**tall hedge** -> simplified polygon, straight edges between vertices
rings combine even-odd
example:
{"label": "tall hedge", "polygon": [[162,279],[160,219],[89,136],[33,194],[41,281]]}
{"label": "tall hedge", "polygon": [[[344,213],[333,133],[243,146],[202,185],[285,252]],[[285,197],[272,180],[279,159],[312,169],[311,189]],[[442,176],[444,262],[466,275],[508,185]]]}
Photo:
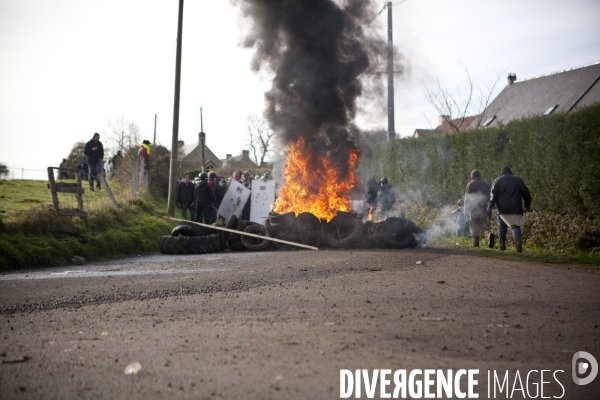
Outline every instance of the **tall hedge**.
{"label": "tall hedge", "polygon": [[377,150],[372,158],[365,161],[377,176],[387,176],[401,196],[410,195],[411,199],[433,206],[451,204],[463,196],[465,186],[469,181],[470,172],[475,168],[481,171],[482,179],[490,183],[499,176],[502,166],[510,166],[514,174],[522,178],[532,193],[534,209],[561,214],[583,215],[594,218],[600,217],[600,103],[568,113],[524,118],[498,127],[467,131],[447,136],[399,139]]}

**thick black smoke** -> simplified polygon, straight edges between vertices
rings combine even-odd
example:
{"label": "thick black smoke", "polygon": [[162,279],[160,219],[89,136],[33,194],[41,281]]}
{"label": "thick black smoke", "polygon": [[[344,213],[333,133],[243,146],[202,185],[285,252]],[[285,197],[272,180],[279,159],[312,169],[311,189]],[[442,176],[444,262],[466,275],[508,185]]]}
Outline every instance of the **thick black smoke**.
{"label": "thick black smoke", "polygon": [[271,89],[265,94],[266,104],[265,116],[283,144],[295,143],[300,135],[316,155],[327,154],[328,159],[338,167],[338,178],[342,180],[347,172],[345,167],[348,156],[348,149],[358,147],[357,129],[352,123],[357,111],[357,99],[363,92],[362,77],[380,70],[385,63],[387,44],[382,38],[369,34],[366,29],[378,10],[370,0],[349,0],[338,3],[330,0],[239,0],[245,17],[252,19],[252,27],[245,39],[244,45],[255,49],[252,67],[256,71],[267,69],[275,73]]}

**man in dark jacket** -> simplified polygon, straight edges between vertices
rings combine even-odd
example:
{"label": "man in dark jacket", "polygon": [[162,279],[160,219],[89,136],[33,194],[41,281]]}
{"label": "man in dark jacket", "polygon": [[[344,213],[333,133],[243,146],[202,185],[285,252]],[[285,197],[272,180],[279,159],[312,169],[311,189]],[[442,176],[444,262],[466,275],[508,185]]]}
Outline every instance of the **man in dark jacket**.
{"label": "man in dark jacket", "polygon": [[392,187],[389,183],[387,178],[382,178],[380,181],[380,188],[379,201],[381,205],[381,215],[384,217],[388,217],[390,211],[396,200],[396,196],[394,191]]}
{"label": "man in dark jacket", "polygon": [[511,169],[507,166],[502,168],[501,173],[501,177],[495,179],[491,188],[491,196],[488,205],[487,212],[488,218],[491,218],[493,209],[496,205],[498,209],[497,219],[499,236],[499,250],[506,250],[506,235],[508,226],[510,226],[515,244],[515,248],[518,253],[522,253],[522,240],[520,227],[526,223],[523,215],[523,211],[529,211],[532,199],[529,191],[527,187],[521,179],[513,175]]}
{"label": "man in dark jacket", "polygon": [[364,196],[364,209],[365,214],[373,215],[377,207],[378,201],[378,194],[380,186],[373,175],[367,182],[367,191]]}
{"label": "man in dark jacket", "polygon": [[97,133],[95,133],[92,139],[86,143],[84,150],[84,154],[87,156],[87,160],[89,168],[89,187],[92,192],[94,189],[93,183],[95,178],[97,183],[96,189],[100,189],[101,186],[100,181],[97,176],[102,170],[102,160],[104,155],[103,144],[99,141],[100,135]]}
{"label": "man in dark jacket", "polygon": [[206,224],[212,223],[214,210],[217,201],[214,192],[207,182],[208,178],[208,174],[205,172],[200,173],[200,183],[196,187],[195,192],[196,214],[197,222],[203,222]]}
{"label": "man in dark jacket", "polygon": [[191,181],[190,183],[189,174],[186,173],[183,180],[179,184],[177,187],[176,196],[176,202],[177,206],[181,208],[182,212],[182,218],[186,219],[187,214],[187,210],[189,210],[191,215],[191,220],[195,222],[195,186]]}
{"label": "man in dark jacket", "polygon": [[482,180],[480,171],[474,170],[470,173],[471,180],[467,185],[465,190],[464,205],[464,211],[467,218],[468,218],[471,236],[473,239],[472,247],[478,247],[481,233],[487,238],[489,248],[493,248],[495,241],[495,236],[490,230],[487,219],[486,213],[486,209],[490,196],[491,189],[489,184]]}

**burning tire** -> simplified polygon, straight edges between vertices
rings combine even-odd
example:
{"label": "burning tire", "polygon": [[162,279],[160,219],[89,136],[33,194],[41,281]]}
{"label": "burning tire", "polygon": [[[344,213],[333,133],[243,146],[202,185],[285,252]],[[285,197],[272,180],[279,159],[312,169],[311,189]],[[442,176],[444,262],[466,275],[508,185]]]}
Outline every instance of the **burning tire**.
{"label": "burning tire", "polygon": [[318,247],[321,241],[322,229],[321,230],[322,225],[320,220],[316,216],[309,212],[305,212],[298,215],[296,219],[296,231],[298,235],[301,242],[307,245],[314,246]]}
{"label": "burning tire", "polygon": [[[241,241],[246,249],[255,251],[264,250],[272,243],[268,240],[265,240],[249,236],[241,235]],[[251,233],[267,237],[271,237],[269,233],[262,225],[254,224],[256,225],[251,225],[245,228],[243,232]]]}
{"label": "burning tire", "polygon": [[327,231],[326,240],[328,245],[335,248],[347,247],[351,247],[353,241],[361,237],[363,231],[363,227],[362,223],[359,219],[336,216],[329,221],[327,225]]}
{"label": "burning tire", "polygon": [[159,241],[159,249],[161,254],[199,254],[215,252],[220,250],[222,244],[218,234],[211,234],[213,235],[201,236],[162,236]]}
{"label": "burning tire", "polygon": [[291,230],[295,228],[296,216],[295,212],[290,212],[282,214],[278,214],[271,212],[268,217],[271,228],[277,232],[285,230]]}

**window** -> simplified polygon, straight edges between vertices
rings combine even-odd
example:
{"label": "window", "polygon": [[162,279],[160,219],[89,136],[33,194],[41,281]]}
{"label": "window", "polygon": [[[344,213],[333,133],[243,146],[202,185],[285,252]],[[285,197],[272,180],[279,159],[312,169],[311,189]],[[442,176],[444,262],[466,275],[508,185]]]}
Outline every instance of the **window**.
{"label": "window", "polygon": [[545,111],[543,115],[548,115],[552,113],[558,106],[559,105],[556,105],[552,106]]}

